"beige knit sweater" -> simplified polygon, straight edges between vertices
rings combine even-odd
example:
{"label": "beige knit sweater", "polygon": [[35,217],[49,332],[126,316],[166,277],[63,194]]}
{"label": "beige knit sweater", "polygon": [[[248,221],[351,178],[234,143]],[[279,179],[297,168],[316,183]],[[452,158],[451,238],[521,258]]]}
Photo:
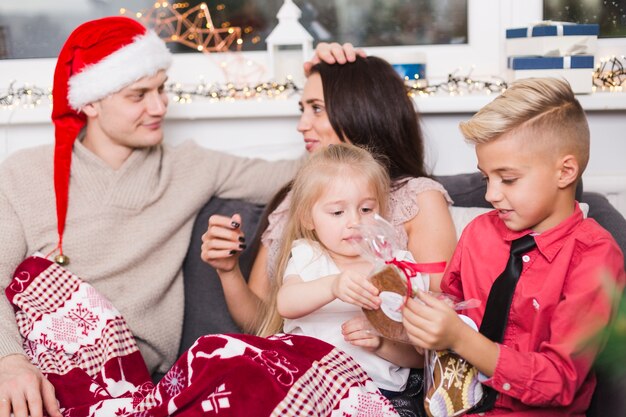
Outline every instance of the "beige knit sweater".
{"label": "beige knit sweater", "polygon": [[[206,149],[190,142],[174,147],[159,147],[134,151],[121,168],[114,170],[78,142],[74,145],[66,227],[64,235],[64,251],[71,261],[68,269],[90,283],[113,303],[128,322],[150,371],[166,372],[175,360],[181,334],[183,315],[183,293],[182,264],[189,242],[194,218],[206,201],[214,195],[226,198],[240,198],[264,204],[277,189],[293,177],[299,161],[272,162],[240,158]],[[0,284],[3,293],[19,263],[26,257],[37,251],[47,255],[57,244],[57,226],[53,179],[53,146],[44,146],[17,152],[0,165]],[[6,298],[2,295],[0,302],[0,356],[23,351],[13,312]]]}

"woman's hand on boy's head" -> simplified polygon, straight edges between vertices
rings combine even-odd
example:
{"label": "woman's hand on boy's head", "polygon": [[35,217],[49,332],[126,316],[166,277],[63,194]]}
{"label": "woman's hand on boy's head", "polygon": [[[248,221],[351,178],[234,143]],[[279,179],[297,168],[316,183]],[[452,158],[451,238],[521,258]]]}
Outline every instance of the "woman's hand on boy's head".
{"label": "woman's hand on boy's head", "polygon": [[454,310],[446,303],[425,292],[419,291],[416,299],[409,299],[403,309],[403,323],[412,344],[425,349],[438,350],[453,348],[457,342],[460,327],[465,325]]}
{"label": "woman's hand on boy's head", "polygon": [[213,215],[209,218],[207,232],[202,236],[201,259],[219,271],[231,271],[237,266],[240,253],[246,248],[245,236],[241,228],[242,220],[240,214],[235,214],[230,217],[219,215]]}
{"label": "woman's hand on boy's head", "polygon": [[348,62],[354,62],[357,56],[367,57],[365,53],[362,49],[355,49],[353,45],[349,43],[340,44],[338,43],[325,43],[323,42],[318,44],[315,50],[315,53],[311,60],[304,63],[304,71],[306,76],[308,76],[312,67],[321,62],[325,62],[329,64],[344,64]]}
{"label": "woman's hand on boy's head", "polygon": [[381,303],[380,297],[378,297],[378,290],[368,279],[363,273],[352,270],[346,270],[338,274],[332,284],[332,292],[335,297],[345,302],[367,309],[378,309]]}

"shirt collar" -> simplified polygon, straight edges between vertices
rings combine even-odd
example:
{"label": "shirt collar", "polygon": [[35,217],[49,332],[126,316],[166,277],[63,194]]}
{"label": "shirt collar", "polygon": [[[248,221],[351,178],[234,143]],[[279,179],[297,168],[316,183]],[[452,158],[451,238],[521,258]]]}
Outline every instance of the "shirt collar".
{"label": "shirt collar", "polygon": [[[566,242],[566,237],[572,233],[580,224],[584,219],[582,211],[577,201],[575,201],[575,208],[573,214],[560,223],[556,226],[540,234],[535,235],[535,239],[538,249],[543,256],[551,263]],[[499,222],[500,233],[505,241],[512,241],[528,234],[534,233],[530,228],[520,231],[509,230],[503,222]]]}

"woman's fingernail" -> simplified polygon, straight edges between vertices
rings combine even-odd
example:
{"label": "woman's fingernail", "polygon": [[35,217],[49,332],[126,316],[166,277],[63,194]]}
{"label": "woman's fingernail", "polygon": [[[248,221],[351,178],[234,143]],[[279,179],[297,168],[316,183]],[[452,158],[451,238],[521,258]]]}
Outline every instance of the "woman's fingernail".
{"label": "woman's fingernail", "polygon": [[231,255],[233,255],[237,253],[237,250],[232,250],[228,253]]}
{"label": "woman's fingernail", "polygon": [[238,228],[240,227],[240,223],[233,221],[232,220],[231,225],[234,228]]}
{"label": "woman's fingernail", "polygon": [[245,244],[241,244],[240,243],[239,248],[243,250],[246,249],[247,245]]}
{"label": "woman's fingernail", "polygon": [[238,240],[240,241],[238,242],[243,242],[241,243],[245,242],[245,237],[243,236],[239,236]]}

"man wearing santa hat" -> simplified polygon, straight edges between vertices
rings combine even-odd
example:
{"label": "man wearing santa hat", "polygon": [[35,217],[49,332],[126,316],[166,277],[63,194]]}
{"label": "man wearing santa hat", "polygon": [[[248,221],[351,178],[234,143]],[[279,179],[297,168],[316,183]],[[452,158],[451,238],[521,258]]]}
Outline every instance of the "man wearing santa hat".
{"label": "man wearing santa hat", "polygon": [[[17,265],[26,257],[36,252],[48,255],[94,286],[119,309],[132,330],[150,372],[166,372],[176,358],[183,317],[183,291],[182,264],[188,245],[195,216],[207,200],[214,196],[264,203],[296,173],[298,161],[273,162],[239,158],[205,149],[191,142],[175,147],[163,146],[163,120],[168,106],[164,86],[172,56],[161,39],[136,21],[123,17],[110,17],[84,23],[69,36],[59,55],[54,76],[52,120],[55,126],[55,144],[16,152],[0,166],[0,226],[1,230],[0,287],[6,288]],[[60,415],[52,386],[25,357],[13,310],[3,296],[0,305],[0,416],[41,416],[44,408],[51,417]]]}

